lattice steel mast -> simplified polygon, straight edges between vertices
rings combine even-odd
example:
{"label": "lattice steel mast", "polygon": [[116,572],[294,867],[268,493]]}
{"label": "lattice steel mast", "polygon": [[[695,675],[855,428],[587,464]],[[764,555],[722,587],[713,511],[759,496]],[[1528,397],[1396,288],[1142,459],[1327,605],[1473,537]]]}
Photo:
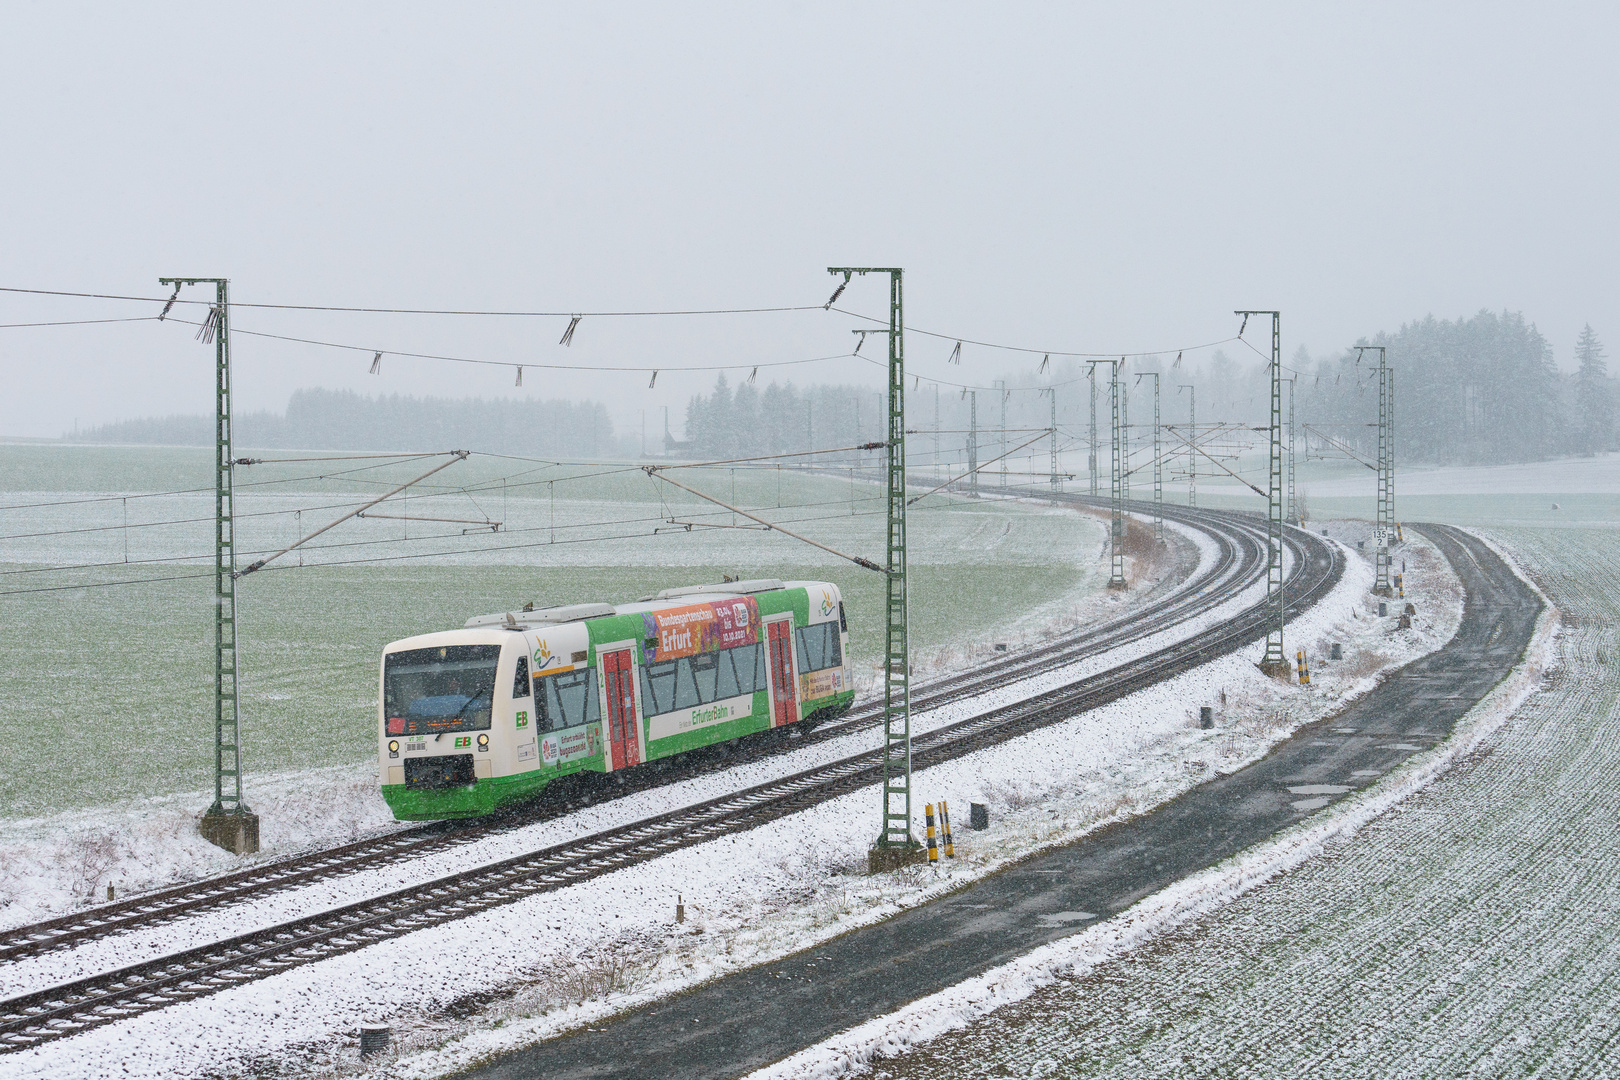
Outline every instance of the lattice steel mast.
{"label": "lattice steel mast", "polygon": [[1098,361],[1090,361],[1088,368],[1090,412],[1089,433],[1089,494],[1095,498],[1099,493],[1098,446],[1096,367]]}
{"label": "lattice steel mast", "polygon": [[1260,667],[1269,675],[1287,675],[1289,670],[1283,647],[1283,617],[1284,601],[1282,539],[1283,517],[1283,480],[1281,376],[1280,311],[1237,311],[1246,320],[1253,315],[1269,315],[1272,322],[1270,372],[1270,434],[1268,516],[1268,558],[1267,591],[1269,612],[1266,648]]}
{"label": "lattice steel mast", "polygon": [[1124,358],[1119,361],[1111,361],[1110,393],[1112,444],[1110,505],[1111,575],[1107,585],[1108,589],[1123,589],[1127,587],[1124,571],[1125,524],[1123,514],[1122,482],[1123,458],[1121,416],[1122,390],[1119,379]]}
{"label": "lattice steel mast", "polygon": [[1193,384],[1179,384],[1177,389],[1187,389],[1189,393],[1189,430],[1187,454],[1188,459],[1189,507],[1196,507],[1196,474],[1197,468],[1196,455],[1192,445],[1197,440],[1196,421],[1196,392]]}
{"label": "lattice steel mast", "polygon": [[[1128,404],[1128,386],[1121,383],[1119,390],[1119,418],[1121,437],[1123,444],[1123,471],[1121,477],[1121,497],[1123,502],[1129,502],[1131,498],[1130,483],[1130,458]],[[1119,373],[1123,375],[1123,361]]]}
{"label": "lattice steel mast", "polygon": [[1164,536],[1162,506],[1163,502],[1163,486],[1161,445],[1160,372],[1140,372],[1137,377],[1138,382],[1145,377],[1151,377],[1153,381],[1153,439],[1152,446],[1153,460],[1153,530],[1155,541],[1163,545]]}
{"label": "lattice steel mast", "polygon": [[209,840],[238,854],[258,851],[258,819],[243,802],[240,739],[239,677],[234,517],[232,407],[228,297],[228,279],[194,278],[160,278],[160,284],[174,286],[177,295],[181,285],[214,284],[217,299],[205,318],[203,338],[212,330],[216,352],[216,387],[215,654],[214,691],[215,799],[201,821],[200,831]]}
{"label": "lattice steel mast", "polygon": [[1055,386],[1047,389],[1050,400],[1050,485],[1053,492],[1061,491],[1059,475],[1059,458]]}
{"label": "lattice steel mast", "polygon": [[1297,380],[1297,375],[1288,379],[1288,421],[1286,499],[1286,514],[1288,523],[1297,526],[1301,524],[1296,497],[1295,446],[1296,431],[1295,408],[1295,391]]}
{"label": "lattice steel mast", "polygon": [[910,861],[920,848],[911,832],[911,737],[909,721],[909,688],[908,607],[906,564],[906,501],[902,270],[898,268],[829,268],[829,273],[843,275],[846,284],[854,274],[888,274],[890,281],[890,307],[887,415],[887,554],[885,615],[882,827],[869,856],[870,867],[875,870]]}
{"label": "lattice steel mast", "polygon": [[1376,518],[1373,533],[1375,548],[1374,555],[1375,573],[1373,593],[1386,596],[1392,593],[1390,546],[1393,540],[1393,491],[1392,374],[1388,369],[1386,348],[1377,346],[1357,346],[1358,355],[1370,351],[1379,352],[1378,375],[1378,408],[1376,464],[1377,486]]}
{"label": "lattice steel mast", "polygon": [[976,391],[970,391],[970,423],[966,447],[968,460],[967,467],[969,475],[969,498],[979,498],[978,455],[977,430]]}
{"label": "lattice steel mast", "polygon": [[1005,380],[997,380],[996,385],[1000,393],[1000,423],[998,447],[998,455],[1001,460],[1001,487],[1004,493],[1008,485],[1007,438],[1007,404],[1009,395]]}

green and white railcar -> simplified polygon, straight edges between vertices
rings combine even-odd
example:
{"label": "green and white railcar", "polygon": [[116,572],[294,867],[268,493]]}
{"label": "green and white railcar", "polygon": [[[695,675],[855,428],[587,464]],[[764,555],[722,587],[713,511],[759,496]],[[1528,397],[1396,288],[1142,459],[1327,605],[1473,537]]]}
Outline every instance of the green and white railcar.
{"label": "green and white railcar", "polygon": [[381,659],[379,725],[381,791],[397,819],[420,820],[479,816],[532,796],[556,778],[581,771],[615,772],[692,749],[794,724],[809,724],[846,712],[853,700],[846,621],[839,589],[832,583],[767,579],[668,589],[629,605],[586,604],[475,617],[461,629],[415,636],[388,644]]}

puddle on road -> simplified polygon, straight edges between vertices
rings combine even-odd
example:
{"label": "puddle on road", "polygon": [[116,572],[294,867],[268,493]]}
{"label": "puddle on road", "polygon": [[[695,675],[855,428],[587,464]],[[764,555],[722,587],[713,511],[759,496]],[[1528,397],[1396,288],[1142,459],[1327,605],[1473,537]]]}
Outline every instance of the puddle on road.
{"label": "puddle on road", "polygon": [[1375,749],[1385,749],[1405,751],[1418,751],[1425,748],[1418,745],[1407,743],[1398,743],[1396,744],[1387,744],[1376,746]]}
{"label": "puddle on road", "polygon": [[1324,796],[1296,801],[1291,804],[1294,809],[1304,811],[1312,811],[1324,807],[1330,802],[1329,798]]}
{"label": "puddle on road", "polygon": [[1351,728],[1340,728],[1334,729],[1334,733],[1339,734],[1348,735],[1357,733],[1359,729]]}
{"label": "puddle on road", "polygon": [[1307,785],[1290,786],[1287,790],[1296,795],[1333,795],[1346,793],[1350,790],[1349,786],[1332,784],[1309,784]]}
{"label": "puddle on road", "polygon": [[1047,923],[1062,924],[1090,920],[1098,917],[1093,913],[1078,911],[1061,911],[1063,912],[1045,913],[1038,917]]}
{"label": "puddle on road", "polygon": [[1351,773],[1352,777],[1374,777],[1382,774],[1381,770],[1358,770]]}

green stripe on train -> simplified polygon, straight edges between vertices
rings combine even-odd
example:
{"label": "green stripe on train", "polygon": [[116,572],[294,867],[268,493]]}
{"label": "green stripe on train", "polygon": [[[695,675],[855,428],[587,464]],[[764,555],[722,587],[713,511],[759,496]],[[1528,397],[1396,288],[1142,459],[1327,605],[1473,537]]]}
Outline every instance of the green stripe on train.
{"label": "green stripe on train", "polygon": [[[451,788],[411,789],[403,785],[382,785],[382,794],[397,820],[425,820],[481,816],[534,797],[552,780],[579,771],[604,772],[604,757],[599,755],[554,766],[546,766],[514,776],[480,779],[471,785]],[[765,691],[755,693],[754,713],[736,720],[663,739],[649,747],[649,761],[771,729],[770,705]],[[806,719],[820,714],[835,716],[847,711],[856,696],[851,690],[800,703]]]}

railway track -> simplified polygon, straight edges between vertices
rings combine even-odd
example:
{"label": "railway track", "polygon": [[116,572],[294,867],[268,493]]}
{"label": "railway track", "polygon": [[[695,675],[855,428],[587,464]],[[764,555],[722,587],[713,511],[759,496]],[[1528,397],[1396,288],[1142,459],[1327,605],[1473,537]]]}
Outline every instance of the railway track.
{"label": "railway track", "polygon": [[[876,782],[881,772],[880,750],[872,750],[710,801],[563,844],[363,900],[322,913],[0,1002],[0,1050],[22,1049],[470,915],[658,857],[675,849],[755,827]],[[1266,606],[1263,601],[1192,640],[1183,640],[1074,683],[913,737],[913,764],[924,767],[973,752],[1106,703],[1247,645],[1265,634]],[[1336,549],[1304,532],[1290,532],[1285,539],[1295,556],[1287,594],[1289,614],[1307,608],[1335,584],[1342,569]]]}
{"label": "railway track", "polygon": [[[93,940],[190,916],[208,910],[466,844],[569,813],[584,805],[630,793],[861,731],[881,723],[882,704],[871,702],[796,739],[757,738],[745,745],[689,754],[655,767],[599,779],[598,790],[582,792],[583,798],[546,799],[487,819],[420,825],[166,889],[0,933],[0,963],[78,946]],[[1158,632],[1218,604],[1257,579],[1261,570],[1262,547],[1247,524],[1232,522],[1223,514],[1174,509],[1171,515],[1206,534],[1217,545],[1216,557],[1158,600],[1098,626],[1068,634],[1039,647],[998,659],[975,671],[946,677],[918,687],[911,700],[915,711],[932,709],[1024,679],[1044,668],[1070,663]]]}

